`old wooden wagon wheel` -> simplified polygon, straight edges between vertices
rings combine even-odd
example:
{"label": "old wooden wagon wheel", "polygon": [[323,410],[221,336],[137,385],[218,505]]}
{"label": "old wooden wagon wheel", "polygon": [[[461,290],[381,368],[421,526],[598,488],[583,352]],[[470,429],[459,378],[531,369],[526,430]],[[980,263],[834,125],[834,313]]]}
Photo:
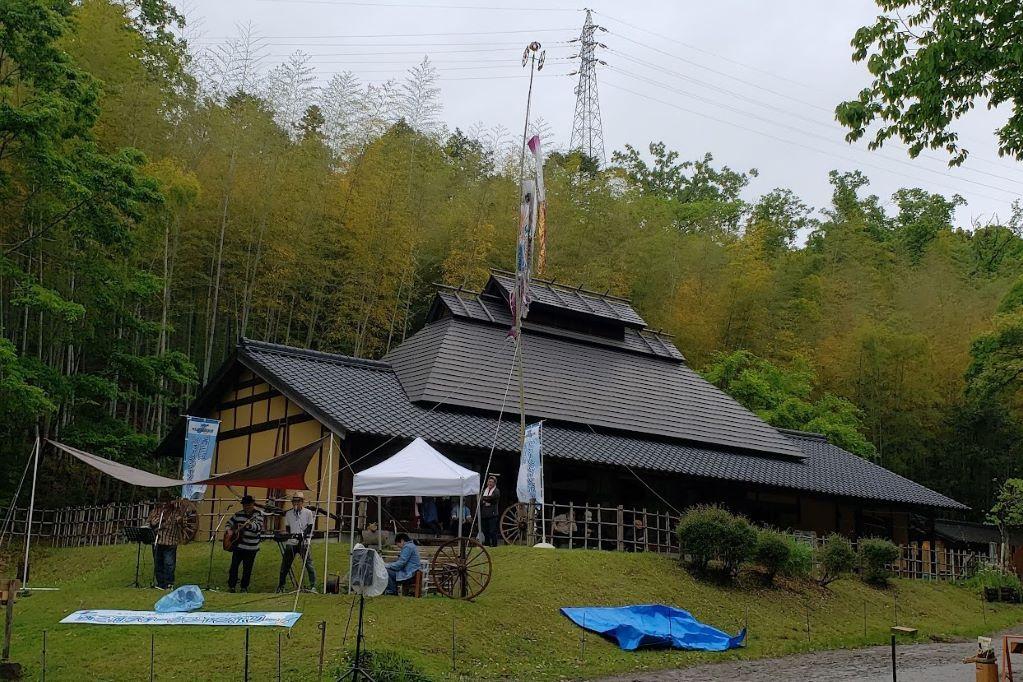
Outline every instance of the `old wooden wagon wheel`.
{"label": "old wooden wagon wheel", "polygon": [[540,516],[535,510],[530,515],[529,504],[518,502],[507,507],[501,516],[500,528],[503,539],[508,544],[526,545],[531,537],[528,529],[530,518],[532,516],[533,528],[532,537],[534,542],[541,537]]}
{"label": "old wooden wagon wheel", "polygon": [[433,559],[431,567],[431,577],[439,592],[450,598],[471,600],[480,595],[489,584],[492,572],[492,563],[489,554],[484,546],[475,539],[461,537],[448,541],[439,547]]}

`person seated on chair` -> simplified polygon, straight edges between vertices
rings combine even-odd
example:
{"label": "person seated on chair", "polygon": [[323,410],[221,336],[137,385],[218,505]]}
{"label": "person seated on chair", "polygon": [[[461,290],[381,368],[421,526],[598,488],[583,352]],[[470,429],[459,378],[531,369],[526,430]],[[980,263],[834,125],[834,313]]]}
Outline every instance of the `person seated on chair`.
{"label": "person seated on chair", "polygon": [[453,501],[450,516],[448,530],[453,535],[458,535],[459,531],[459,509],[461,509],[461,519],[464,533],[468,531],[468,527],[472,516],[469,506],[463,503],[460,507],[457,501]]}
{"label": "person seated on chair", "polygon": [[396,544],[400,551],[398,558],[393,562],[384,564],[388,574],[388,584],[385,594],[396,595],[399,582],[403,583],[415,577],[416,572],[420,570],[420,555],[417,547],[406,533],[398,533],[395,539]]}

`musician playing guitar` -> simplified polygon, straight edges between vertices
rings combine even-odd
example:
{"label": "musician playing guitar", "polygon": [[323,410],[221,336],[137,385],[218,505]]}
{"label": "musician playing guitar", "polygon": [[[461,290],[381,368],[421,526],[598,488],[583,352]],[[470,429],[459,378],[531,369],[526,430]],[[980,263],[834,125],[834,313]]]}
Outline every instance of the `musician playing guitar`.
{"label": "musician playing guitar", "polygon": [[228,580],[229,592],[235,592],[235,588],[238,583],[238,569],[240,565],[242,570],[240,586],[242,592],[247,592],[255,559],[260,546],[260,535],[263,525],[263,514],[255,508],[255,499],[249,494],[242,497],[242,509],[234,514],[228,522],[224,540],[224,548],[232,552],[232,560],[230,566]]}

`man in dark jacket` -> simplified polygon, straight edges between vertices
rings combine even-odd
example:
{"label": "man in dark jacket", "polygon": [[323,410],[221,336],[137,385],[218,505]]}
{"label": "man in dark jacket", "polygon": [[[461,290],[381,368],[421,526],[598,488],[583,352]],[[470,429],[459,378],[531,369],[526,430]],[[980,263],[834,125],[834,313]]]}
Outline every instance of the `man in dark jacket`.
{"label": "man in dark jacket", "polygon": [[480,517],[486,546],[496,547],[498,543],[498,525],[500,513],[500,492],[496,485],[496,477],[492,475],[487,478],[485,487],[481,494]]}

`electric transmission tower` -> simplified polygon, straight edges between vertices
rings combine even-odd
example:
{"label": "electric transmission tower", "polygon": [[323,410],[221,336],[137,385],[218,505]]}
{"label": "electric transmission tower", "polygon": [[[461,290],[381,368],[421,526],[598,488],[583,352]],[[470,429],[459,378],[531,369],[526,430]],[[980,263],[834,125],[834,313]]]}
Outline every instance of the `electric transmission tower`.
{"label": "electric transmission tower", "polygon": [[600,163],[606,162],[596,74],[596,66],[607,64],[596,57],[596,49],[607,47],[603,43],[597,42],[594,38],[596,31],[607,31],[604,27],[594,24],[591,10],[587,9],[585,20],[580,36],[572,41],[580,43],[578,55],[574,55],[569,59],[580,58],[579,69],[568,75],[578,75],[578,81],[575,89],[576,99],[575,112],[570,144],[570,149],[580,151]]}

